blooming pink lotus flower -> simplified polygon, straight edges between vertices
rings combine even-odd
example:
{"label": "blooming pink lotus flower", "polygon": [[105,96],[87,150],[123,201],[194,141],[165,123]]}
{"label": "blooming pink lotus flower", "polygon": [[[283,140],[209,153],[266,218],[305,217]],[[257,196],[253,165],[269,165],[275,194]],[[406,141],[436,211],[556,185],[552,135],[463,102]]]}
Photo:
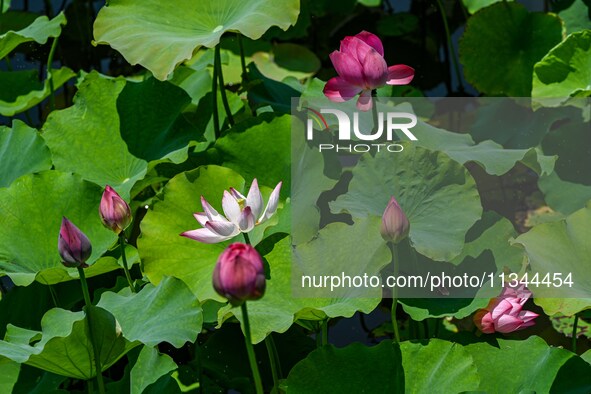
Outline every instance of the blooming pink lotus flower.
{"label": "blooming pink lotus flower", "polygon": [[63,217],[58,238],[58,250],[62,259],[62,263],[67,267],[80,267],[84,268],[89,267],[85,263],[92,253],[92,247],[90,242],[86,235],[77,227],[65,217]]}
{"label": "blooming pink lotus flower", "polygon": [[396,244],[406,238],[409,234],[410,224],[406,216],[398,203],[394,197],[391,198],[383,214],[380,231],[382,238],[386,241],[390,241]]}
{"label": "blooming pink lotus flower", "polygon": [[384,50],[381,40],[375,35],[365,30],[354,36],[347,36],[341,41],[340,50],[330,54],[330,58],[339,76],[329,80],[324,88],[324,93],[332,102],[345,102],[360,94],[356,105],[359,110],[366,111],[372,108],[371,91],[386,85],[404,85],[410,83],[414,76],[414,69],[406,65],[399,64],[388,67],[384,57]]}
{"label": "blooming pink lotus flower", "polygon": [[523,284],[516,288],[511,287],[506,284],[500,296],[491,300],[486,308],[478,311],[474,316],[474,324],[484,333],[492,333],[497,332],[504,333],[508,333],[526,328],[535,325],[534,319],[539,315],[531,311],[522,310],[523,306],[532,294]]}
{"label": "blooming pink lotus flower", "polygon": [[100,217],[103,225],[118,234],[127,228],[132,219],[131,211],[129,206],[126,201],[122,199],[118,193],[114,189],[107,185],[101,199],[99,210]]}
{"label": "blooming pink lotus flower", "polygon": [[271,194],[268,202],[263,211],[263,199],[259,189],[257,180],[255,178],[246,197],[233,188],[229,191],[224,191],[222,202],[222,206],[225,217],[217,212],[206,200],[202,195],[201,201],[204,212],[194,214],[195,219],[204,227],[199,229],[187,231],[179,235],[190,238],[200,242],[211,244],[225,241],[230,239],[241,233],[246,233],[252,230],[254,226],[264,222],[273,216],[277,209],[282,182],[279,182]]}
{"label": "blooming pink lotus flower", "polygon": [[250,245],[242,243],[233,243],[227,247],[220,256],[214,269],[213,278],[213,285],[217,293],[229,300],[232,305],[237,306],[248,300],[255,300],[261,298],[264,293],[266,285],[266,281],[263,262],[261,257],[254,247]]}

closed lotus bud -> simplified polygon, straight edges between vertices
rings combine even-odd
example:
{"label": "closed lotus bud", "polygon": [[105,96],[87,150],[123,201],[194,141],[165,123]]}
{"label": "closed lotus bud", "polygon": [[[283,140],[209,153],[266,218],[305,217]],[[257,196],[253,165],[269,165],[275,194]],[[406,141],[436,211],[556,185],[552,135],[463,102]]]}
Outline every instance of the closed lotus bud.
{"label": "closed lotus bud", "polygon": [[397,244],[408,236],[410,225],[409,221],[398,203],[394,197],[391,198],[383,214],[380,232],[383,239]]}
{"label": "closed lotus bud", "polygon": [[249,300],[255,300],[261,298],[264,294],[266,283],[263,261],[260,255],[252,246],[241,243],[233,243],[226,248],[219,258],[214,270],[213,277],[213,285],[217,293],[229,300],[232,305],[238,306]]}
{"label": "closed lotus bud", "polygon": [[65,217],[63,217],[58,240],[58,250],[62,259],[62,263],[67,267],[78,267],[80,266],[84,268],[88,267],[85,263],[92,253],[92,247],[90,242],[86,235],[77,227]]}
{"label": "closed lotus bud", "polygon": [[130,208],[126,201],[122,199],[118,193],[114,189],[107,185],[101,199],[99,210],[102,223],[117,234],[124,230],[130,223],[132,218]]}

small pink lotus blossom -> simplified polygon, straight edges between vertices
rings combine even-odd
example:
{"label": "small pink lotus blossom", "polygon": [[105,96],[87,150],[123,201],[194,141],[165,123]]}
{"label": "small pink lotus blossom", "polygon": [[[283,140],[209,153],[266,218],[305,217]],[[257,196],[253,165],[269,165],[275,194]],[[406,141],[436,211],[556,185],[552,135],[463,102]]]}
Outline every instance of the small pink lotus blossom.
{"label": "small pink lotus blossom", "polygon": [[263,199],[258,186],[258,181],[254,179],[246,197],[232,187],[229,191],[224,191],[222,206],[225,216],[221,215],[209,204],[202,195],[201,201],[204,212],[194,214],[195,219],[204,227],[184,232],[179,235],[201,242],[210,244],[222,242],[230,239],[241,233],[250,232],[255,226],[271,218],[277,210],[282,182],[279,182],[273,191],[265,208],[263,210]]}
{"label": "small pink lotus blossom", "polygon": [[410,224],[404,212],[394,197],[391,198],[383,214],[380,231],[382,237],[385,241],[389,241],[397,244],[408,236],[410,227]]}
{"label": "small pink lotus blossom", "polygon": [[534,319],[539,315],[531,311],[522,310],[523,306],[532,294],[523,284],[516,288],[511,287],[506,284],[500,296],[491,300],[486,308],[478,311],[474,316],[474,324],[484,333],[492,333],[497,332],[504,333],[508,333],[523,329],[535,325]]}
{"label": "small pink lotus blossom", "polygon": [[106,185],[104,192],[102,196],[99,208],[99,212],[101,220],[104,226],[112,230],[117,234],[121,233],[131,223],[132,217],[130,208],[126,201],[122,199],[116,191],[108,185]]}
{"label": "small pink lotus blossom", "polygon": [[384,57],[384,50],[381,40],[375,35],[366,31],[362,31],[358,35],[345,37],[341,42],[339,51],[335,51],[329,55],[332,62],[339,76],[329,80],[324,87],[324,93],[328,99],[334,102],[345,102],[360,94],[357,103],[357,109],[365,111],[372,109],[372,91],[385,85],[405,85],[410,83],[414,76],[414,69],[406,65],[400,64],[388,67]]}
{"label": "small pink lotus blossom", "polygon": [[217,293],[229,300],[232,305],[238,306],[248,300],[255,300],[261,298],[265,292],[266,282],[263,261],[259,253],[251,245],[240,243],[233,243],[226,248],[219,258],[214,270],[213,277],[213,285]]}

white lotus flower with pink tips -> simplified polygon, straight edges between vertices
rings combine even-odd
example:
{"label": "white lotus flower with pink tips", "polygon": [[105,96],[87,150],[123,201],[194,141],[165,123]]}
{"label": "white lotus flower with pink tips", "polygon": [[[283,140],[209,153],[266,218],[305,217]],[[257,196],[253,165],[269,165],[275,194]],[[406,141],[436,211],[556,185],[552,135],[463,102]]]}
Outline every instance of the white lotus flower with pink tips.
{"label": "white lotus flower with pink tips", "polygon": [[222,242],[230,239],[241,233],[248,233],[257,225],[263,223],[274,215],[277,209],[282,182],[279,182],[271,194],[265,208],[263,204],[263,198],[259,189],[257,180],[255,177],[246,197],[232,187],[229,191],[225,191],[222,200],[223,215],[219,213],[201,195],[201,201],[204,212],[194,214],[195,219],[204,227],[184,232],[179,235],[204,243],[210,244]]}

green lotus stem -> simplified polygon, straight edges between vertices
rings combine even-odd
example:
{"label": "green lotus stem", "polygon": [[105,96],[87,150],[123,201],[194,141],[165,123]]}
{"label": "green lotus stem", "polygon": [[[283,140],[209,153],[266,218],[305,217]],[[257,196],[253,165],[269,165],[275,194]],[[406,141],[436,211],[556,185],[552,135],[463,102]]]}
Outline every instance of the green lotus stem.
{"label": "green lotus stem", "polygon": [[429,320],[425,319],[423,321],[424,334],[426,339],[429,339],[429,326],[428,321]]}
{"label": "green lotus stem", "polygon": [[268,340],[272,336],[270,335],[265,338],[265,343],[267,350],[270,363],[272,376],[273,380],[273,391],[277,391],[279,386],[279,382],[278,371],[276,363],[276,360],[272,343],[272,339]]}
{"label": "green lotus stem", "polygon": [[90,314],[90,309],[92,306],[87,282],[84,271],[82,267],[79,266],[77,267],[81,283],[82,289],[87,311],[86,314],[87,321],[90,339],[93,351],[94,361],[95,359],[96,375],[97,381],[100,394],[104,394],[105,390],[104,383],[102,375],[102,370],[100,358],[100,354],[97,348],[94,338],[92,330],[92,326]]}
{"label": "green lotus stem", "polygon": [[573,353],[577,354],[577,331],[578,321],[579,317],[578,314],[575,314],[573,325],[572,338],[572,349]]}
{"label": "green lotus stem", "polygon": [[377,98],[376,100],[377,94],[377,92],[374,88],[371,93],[372,101],[373,101],[372,105],[373,123],[373,134],[377,133],[379,126],[378,121],[379,123],[379,118],[377,106]]}
{"label": "green lotus stem", "polygon": [[243,82],[248,80],[248,76],[246,67],[245,56],[244,48],[242,40],[242,35],[239,33],[237,33],[239,48],[241,63],[242,73],[242,77],[241,75]]}
{"label": "green lotus stem", "polygon": [[[393,337],[393,343],[400,343],[400,337],[398,328],[398,324],[396,315],[397,303],[397,290],[395,286],[392,290],[392,297],[391,318],[394,336]],[[394,276],[396,276],[398,272],[399,258],[398,253],[397,246],[391,242],[388,242],[392,253],[392,261],[394,265]]]}
{"label": "green lotus stem", "polygon": [[267,338],[269,338],[268,342],[272,349],[276,364],[278,376],[280,379],[283,378],[283,372],[279,355],[273,338],[270,334]]}
{"label": "green lotus stem", "polygon": [[48,285],[49,292],[55,307],[58,307],[59,305],[58,299],[54,289],[51,285]]}
{"label": "green lotus stem", "polygon": [[461,75],[458,63],[456,58],[454,46],[452,41],[448,23],[447,20],[445,10],[440,0],[436,0],[441,16],[445,31],[446,35],[446,39],[453,67],[454,67],[455,73],[458,80],[459,87],[461,91],[464,91],[464,87],[462,82]]}
{"label": "green lotus stem", "polygon": [[252,372],[255,384],[256,394],[264,394],[262,383],[256,358],[251,340],[251,334],[247,308],[247,303],[245,302],[241,305],[241,309],[243,320],[244,330],[244,334],[248,357]]}
{"label": "green lotus stem", "polygon": [[326,346],[328,343],[328,324],[329,320],[327,317],[321,324],[321,342],[322,346]]}
{"label": "green lotus stem", "polygon": [[55,110],[55,106],[54,87],[52,67],[53,60],[57,46],[58,38],[60,37],[54,37],[48,58],[47,65],[47,78],[49,82],[50,90],[50,109],[51,111]]}
{"label": "green lotus stem", "polygon": [[132,293],[136,293],[136,290],[133,283],[130,273],[126,256],[125,247],[125,236],[123,230],[119,235],[119,241],[123,266],[126,278],[127,278],[128,284],[132,292]]}
{"label": "green lotus stem", "polygon": [[[212,94],[213,114],[214,132],[214,136],[216,141],[220,134],[220,127],[217,100],[218,69],[216,62],[218,57],[214,55],[214,60],[212,82]],[[214,52],[216,52],[219,45],[218,43]]]}
{"label": "green lotus stem", "polygon": [[243,233],[244,241],[245,244],[251,245],[251,243],[249,237],[247,233]]}
{"label": "green lotus stem", "polygon": [[228,101],[226,93],[222,67],[220,49],[220,44],[218,44],[215,49],[215,54],[214,65],[217,65],[218,69],[218,74],[220,91],[223,104],[225,110],[229,125],[232,126],[235,124],[230,107]]}

